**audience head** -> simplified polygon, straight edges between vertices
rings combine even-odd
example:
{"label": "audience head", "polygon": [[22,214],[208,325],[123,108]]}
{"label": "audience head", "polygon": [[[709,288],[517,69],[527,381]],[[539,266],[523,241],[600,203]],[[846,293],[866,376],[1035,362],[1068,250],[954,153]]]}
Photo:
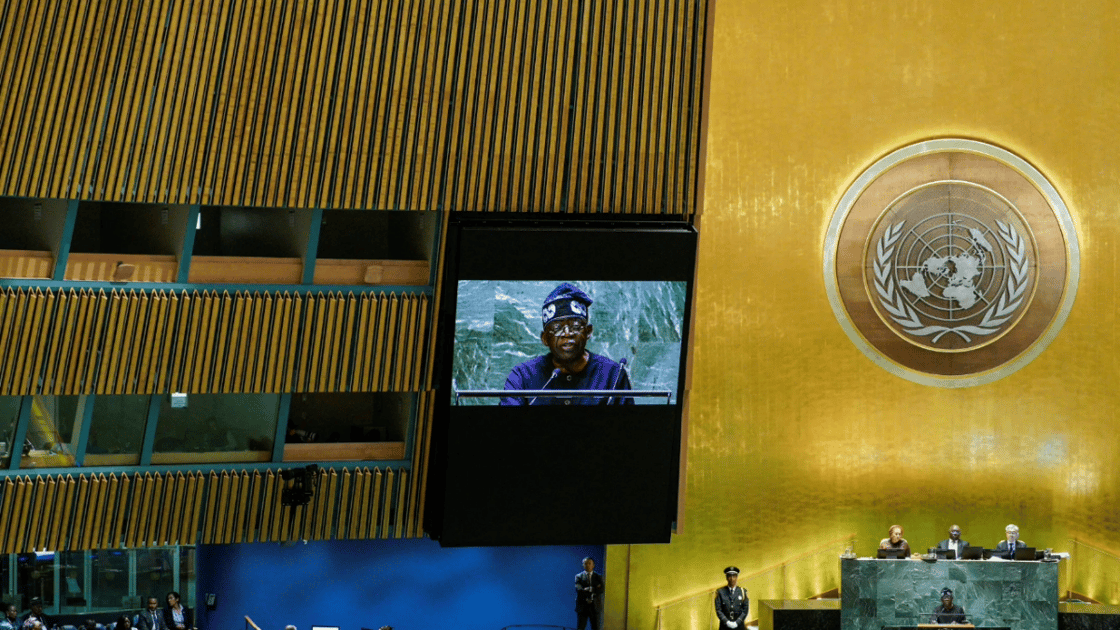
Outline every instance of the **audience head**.
{"label": "audience head", "polygon": [[157,596],[150,596],[147,600],[147,609],[150,611],[156,611],[159,607],[159,602]]}
{"label": "audience head", "polygon": [[131,630],[132,624],[130,617],[126,616],[119,616],[114,627],[114,630]]}
{"label": "audience head", "polygon": [[167,593],[166,598],[169,607],[175,607],[178,605],[181,598],[179,593],[172,591]]}

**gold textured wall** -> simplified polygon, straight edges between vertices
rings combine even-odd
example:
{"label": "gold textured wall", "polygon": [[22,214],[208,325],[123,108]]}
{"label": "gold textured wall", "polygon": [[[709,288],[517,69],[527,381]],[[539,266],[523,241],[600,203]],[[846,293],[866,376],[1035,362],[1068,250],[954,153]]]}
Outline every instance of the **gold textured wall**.
{"label": "gold textured wall", "polygon": [[[973,543],[995,546],[1007,522],[1021,525],[1023,541],[1061,550],[1070,536],[1115,553],[1120,551],[1120,445],[1115,428],[1120,401],[1117,317],[1120,296],[1120,55],[1120,6],[1112,0],[1024,3],[1016,0],[750,3],[724,0],[715,9],[704,208],[701,231],[684,527],[671,544],[608,549],[608,627],[656,628],[656,606],[720,585],[724,566],[735,563],[751,575],[854,533],[857,553],[870,554],[891,523],[902,523],[915,550],[936,544],[955,521]],[[822,278],[822,245],[831,212],[843,192],[860,172],[889,151],[922,139],[947,136],[974,138],[1002,146],[1032,162],[1053,182],[1073,214],[1082,249],[1080,289],[1068,322],[1049,348],[1025,368],[991,385],[955,390],[917,386],[875,366],[847,339],[829,308]],[[1115,602],[1117,574],[1082,581],[1097,599]],[[661,619],[662,628],[708,628],[706,616]],[[807,577],[795,597],[809,596],[824,583]]]}

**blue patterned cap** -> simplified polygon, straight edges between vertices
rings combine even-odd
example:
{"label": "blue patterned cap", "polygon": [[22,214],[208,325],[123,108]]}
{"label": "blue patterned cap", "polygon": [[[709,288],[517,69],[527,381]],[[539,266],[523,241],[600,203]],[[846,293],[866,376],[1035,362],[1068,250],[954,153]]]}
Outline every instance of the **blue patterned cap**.
{"label": "blue patterned cap", "polygon": [[565,282],[557,286],[546,298],[542,306],[542,325],[546,326],[554,320],[570,317],[581,317],[589,320],[589,308],[593,302],[590,296],[582,290],[572,284]]}

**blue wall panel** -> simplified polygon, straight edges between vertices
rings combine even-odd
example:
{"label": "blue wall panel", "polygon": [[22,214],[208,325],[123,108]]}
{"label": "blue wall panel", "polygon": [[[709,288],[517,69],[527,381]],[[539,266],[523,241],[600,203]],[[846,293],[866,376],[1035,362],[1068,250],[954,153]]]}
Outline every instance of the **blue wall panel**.
{"label": "blue wall panel", "polygon": [[218,594],[217,609],[208,612],[200,605],[197,623],[202,630],[237,630],[245,627],[244,616],[248,615],[264,630],[282,630],[286,624],[295,624],[299,630],[309,630],[312,625],[338,626],[343,630],[356,630],[390,625],[396,630],[416,630],[445,627],[467,630],[497,630],[513,624],[538,624],[575,627],[573,580],[585,555],[597,559],[597,569],[606,576],[603,546],[551,547],[439,548],[438,543],[425,539],[361,541],[317,541],[286,547],[273,543],[199,546],[196,589],[201,602],[207,593]]}

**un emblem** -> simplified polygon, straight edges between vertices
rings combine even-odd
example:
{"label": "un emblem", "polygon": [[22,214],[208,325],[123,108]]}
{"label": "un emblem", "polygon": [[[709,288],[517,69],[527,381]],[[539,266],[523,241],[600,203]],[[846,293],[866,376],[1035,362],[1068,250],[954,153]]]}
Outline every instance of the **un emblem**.
{"label": "un emblem", "polygon": [[998,147],[970,140],[936,140],[900,149],[885,157],[860,176],[843,197],[832,220],[825,242],[825,279],[834,312],[850,338],[871,359],[897,375],[919,383],[947,387],[973,386],[1007,376],[1037,356],[1057,333],[1072,306],[1078,275],[1078,245],[1071,218],[1055,188],[1035,169],[1020,158]]}

